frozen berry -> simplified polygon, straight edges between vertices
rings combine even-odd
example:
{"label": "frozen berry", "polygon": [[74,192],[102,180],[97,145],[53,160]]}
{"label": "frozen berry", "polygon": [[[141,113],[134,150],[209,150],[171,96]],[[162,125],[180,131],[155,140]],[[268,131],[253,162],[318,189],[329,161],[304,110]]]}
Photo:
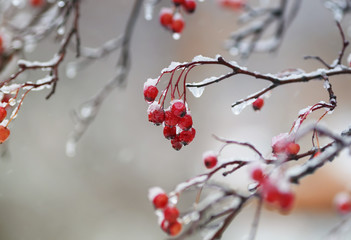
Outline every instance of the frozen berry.
{"label": "frozen berry", "polygon": [[192,0],[185,0],[184,4],[183,5],[185,10],[189,13],[193,13],[195,11],[196,7],[196,1]]}
{"label": "frozen berry", "polygon": [[5,118],[7,116],[7,112],[5,108],[4,107],[0,107],[0,122],[2,122]]}
{"label": "frozen berry", "polygon": [[206,167],[206,168],[210,169],[216,166],[218,161],[217,156],[215,153],[212,152],[208,152],[204,154],[203,158],[204,164]]}
{"label": "frozen berry", "polygon": [[264,181],[265,176],[263,172],[262,168],[255,166],[257,167],[254,167],[251,171],[251,178],[256,181],[261,183],[262,182]]}
{"label": "frozen berry", "polygon": [[225,7],[231,8],[235,10],[241,9],[245,4],[245,1],[243,0],[219,0],[220,4]]}
{"label": "frozen berry", "polygon": [[295,155],[299,152],[300,148],[299,144],[293,142],[289,142],[286,147],[286,151],[288,155]]}
{"label": "frozen berry", "polygon": [[193,123],[192,118],[190,114],[186,114],[185,116],[179,119],[178,126],[183,130],[189,130],[192,126]]}
{"label": "frozen berry", "polygon": [[158,196],[157,194],[153,200],[154,207],[158,209],[161,209],[166,207],[168,203],[168,196],[164,193],[159,193]]}
{"label": "frozen berry", "polygon": [[192,128],[189,130],[180,132],[179,134],[179,138],[180,142],[184,145],[188,145],[189,143],[193,141],[194,137],[195,137],[196,131],[194,128]]}
{"label": "frozen berry", "polygon": [[30,0],[30,4],[34,7],[39,7],[43,5],[44,4],[44,0]]}
{"label": "frozen berry", "polygon": [[350,213],[351,211],[351,198],[349,194],[345,192],[341,192],[336,195],[334,199],[334,203],[339,213],[344,214]]}
{"label": "frozen berry", "polygon": [[165,138],[168,139],[172,139],[176,137],[176,127],[171,127],[166,125],[165,127],[164,125],[163,133]]}
{"label": "frozen berry", "polygon": [[159,20],[162,26],[169,27],[171,26],[173,19],[173,13],[172,9],[168,8],[162,8],[160,12],[160,15]]}
{"label": "frozen berry", "polygon": [[155,103],[154,103],[150,105],[148,109],[148,117],[149,121],[155,123],[153,124],[160,125],[163,121],[164,123],[165,115],[163,108],[159,105],[160,104]]}
{"label": "frozen berry", "polygon": [[262,186],[263,196],[265,201],[269,203],[273,203],[279,200],[280,194],[278,188],[273,184],[269,181],[265,181]]}
{"label": "frozen berry", "polygon": [[172,104],[171,108],[171,112],[176,116],[179,117],[183,117],[186,113],[186,108],[185,104],[181,101],[176,101]]}
{"label": "frozen berry", "polygon": [[157,96],[158,94],[158,90],[156,86],[150,85],[149,86],[145,86],[144,89],[144,99],[148,102],[153,102]]}
{"label": "frozen berry", "polygon": [[181,33],[183,31],[185,24],[185,23],[182,16],[179,14],[175,14],[173,17],[173,18],[171,26],[172,31],[176,33]]}
{"label": "frozen berry", "polygon": [[175,207],[169,206],[165,208],[163,214],[164,212],[164,216],[165,220],[166,220],[171,224],[177,221],[177,219],[179,216],[179,210]]}
{"label": "frozen berry", "polygon": [[168,234],[171,236],[175,236],[179,234],[182,229],[182,224],[180,222],[176,221],[173,223],[171,223],[168,227]]}
{"label": "frozen berry", "polygon": [[175,127],[177,124],[179,120],[179,117],[173,114],[173,112],[169,110],[168,109],[165,113],[165,124],[166,126]]}
{"label": "frozen berry", "polygon": [[293,193],[291,192],[280,192],[279,197],[279,205],[282,210],[287,211],[291,209],[293,205],[295,197]]}
{"label": "frozen berry", "polygon": [[264,102],[263,98],[257,98],[252,104],[252,106],[255,111],[259,110],[263,107],[264,103]]}
{"label": "frozen berry", "polygon": [[8,138],[10,134],[10,130],[6,127],[2,126],[0,126],[0,143],[1,143],[5,142]]}
{"label": "frozen berry", "polygon": [[185,0],[172,0],[173,2],[176,6],[183,5],[185,2]]}
{"label": "frozen berry", "polygon": [[171,140],[172,147],[176,150],[179,151],[182,147],[183,146],[179,138],[179,136],[177,136],[175,137]]}

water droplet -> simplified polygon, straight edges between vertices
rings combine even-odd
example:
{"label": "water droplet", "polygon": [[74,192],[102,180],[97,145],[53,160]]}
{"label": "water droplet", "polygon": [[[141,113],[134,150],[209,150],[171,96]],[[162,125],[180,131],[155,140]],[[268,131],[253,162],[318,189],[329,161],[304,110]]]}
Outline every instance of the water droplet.
{"label": "water droplet", "polygon": [[65,6],[65,2],[63,1],[59,1],[58,3],[58,7],[60,7],[61,8]]}
{"label": "water droplet", "polygon": [[89,105],[89,107],[83,107],[80,112],[81,116],[81,117],[86,118],[90,117],[92,113],[92,109]]}
{"label": "water droplet", "polygon": [[149,21],[152,20],[153,16],[153,5],[150,3],[145,3],[144,11],[144,15],[145,19]]}
{"label": "water droplet", "polygon": [[74,139],[69,139],[66,144],[66,155],[69,157],[74,157],[76,154],[76,141],[75,143]]}
{"label": "water droplet", "polygon": [[64,35],[65,31],[65,27],[63,26],[61,27],[57,30],[57,34],[60,35]]}
{"label": "water droplet", "polygon": [[192,93],[194,97],[198,98],[201,97],[202,93],[203,94],[205,87],[188,87],[188,90]]}
{"label": "water droplet", "polygon": [[236,105],[231,109],[232,111],[235,115],[239,115],[242,111],[244,109],[249,105],[250,105],[256,100],[254,99],[250,99],[252,100],[245,101],[237,105]]}
{"label": "water droplet", "polygon": [[68,63],[66,67],[66,76],[71,79],[75,78],[77,74],[77,70],[76,65],[72,62],[70,63]]}

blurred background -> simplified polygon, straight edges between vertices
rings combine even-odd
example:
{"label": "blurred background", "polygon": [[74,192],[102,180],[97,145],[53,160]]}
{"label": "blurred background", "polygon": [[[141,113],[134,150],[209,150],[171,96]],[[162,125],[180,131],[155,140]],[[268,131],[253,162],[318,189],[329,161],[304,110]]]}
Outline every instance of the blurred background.
{"label": "blurred background", "polygon": [[[7,144],[8,154],[0,160],[0,240],[7,240],[131,240],[138,239],[151,240],[168,238],[160,229],[151,204],[147,198],[148,188],[158,185],[169,192],[179,183],[206,171],[202,161],[202,153],[209,150],[218,150],[220,143],[213,139],[212,134],[234,140],[249,141],[265,154],[269,154],[271,150],[271,137],[289,131],[300,110],[321,100],[328,101],[328,95],[319,81],[282,87],[275,90],[259,113],[247,108],[238,117],[231,112],[230,105],[237,100],[263,88],[266,83],[250,78],[238,76],[206,88],[201,98],[194,98],[189,93],[189,104],[197,134],[193,143],[177,152],[172,149],[170,143],[162,136],[162,128],[148,123],[146,110],[148,106],[143,99],[143,84],[148,77],[155,78],[173,61],[185,62],[200,54],[211,58],[220,53],[224,58],[234,60],[251,69],[266,73],[274,73],[290,68],[300,68],[311,71],[321,67],[317,62],[303,60],[304,55],[318,55],[328,62],[334,61],[341,47],[341,39],[331,13],[323,7],[322,1],[303,1],[301,10],[289,29],[279,50],[272,54],[253,54],[247,61],[230,55],[223,48],[225,39],[239,27],[235,21],[240,13],[220,7],[216,1],[208,0],[199,4],[195,14],[186,16],[186,27],[180,40],[173,40],[171,34],[160,26],[158,19],[159,7],[171,5],[169,1],[162,1],[155,10],[154,20],[146,21],[142,14],[138,20],[132,42],[132,65],[127,84],[123,89],[117,89],[108,97],[95,121],[90,127],[79,143],[76,156],[72,158],[66,156],[65,147],[68,137],[74,126],[72,111],[93,95],[113,76],[116,64],[117,53],[102,59],[81,72],[73,80],[65,77],[65,69],[61,67],[61,78],[54,96],[46,102],[47,91],[37,92],[27,97],[17,119],[12,123],[10,140]],[[335,193],[349,187],[350,177],[349,171],[351,164],[346,152],[333,162],[314,174],[303,179],[300,186],[294,188],[297,198],[296,206],[289,215],[282,215],[276,211],[264,210],[259,226],[257,239],[323,239],[331,228],[341,220],[332,207],[332,200]],[[81,7],[81,39],[84,46],[97,47],[109,39],[118,36],[123,30],[133,3],[129,0],[85,0]],[[351,120],[350,99],[351,76],[338,76],[330,79],[338,99],[338,106],[333,114],[325,117],[321,123],[338,133],[347,128]],[[232,224],[223,236],[224,240],[244,239],[249,232],[255,209],[249,205]],[[48,60],[57,50],[57,44],[50,38],[38,45],[34,53],[27,55],[27,59]],[[198,82],[208,77],[222,75],[222,69],[214,69],[205,66],[194,70],[189,76],[190,82]],[[235,186],[246,187],[247,173],[245,169],[225,180]],[[247,158],[252,156],[237,146],[227,150],[226,154]],[[303,139],[302,146],[302,151],[311,148],[310,139]],[[321,113],[311,116],[307,122],[313,122]],[[339,239],[351,239],[351,232],[345,234]],[[345,19],[343,23],[346,30],[350,19]],[[72,52],[66,62],[75,59]]]}

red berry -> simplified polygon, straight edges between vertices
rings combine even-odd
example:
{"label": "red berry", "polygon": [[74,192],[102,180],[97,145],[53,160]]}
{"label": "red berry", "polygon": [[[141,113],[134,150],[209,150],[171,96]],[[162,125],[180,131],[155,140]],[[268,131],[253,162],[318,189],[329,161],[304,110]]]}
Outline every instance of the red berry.
{"label": "red berry", "polygon": [[153,203],[155,208],[165,208],[167,206],[168,202],[168,196],[164,193],[159,193],[158,196],[157,194],[153,200]]}
{"label": "red berry", "polygon": [[260,167],[256,167],[252,169],[251,172],[251,178],[256,181],[261,183],[262,182],[264,181],[265,177],[265,176],[262,169]]}
{"label": "red berry", "polygon": [[179,119],[178,126],[183,130],[189,130],[192,126],[193,123],[192,118],[190,114],[186,114],[185,116]]}
{"label": "red berry", "polygon": [[179,120],[179,117],[175,116],[177,115],[174,115],[172,111],[168,110],[165,113],[165,125],[172,127],[175,127],[177,124]]}
{"label": "red berry", "polygon": [[185,3],[183,5],[184,9],[189,13],[193,13],[195,11],[196,7],[196,1],[192,0],[185,0]]}
{"label": "red berry", "polygon": [[0,107],[0,122],[2,122],[5,118],[7,116],[7,112],[5,108],[4,107]]}
{"label": "red berry", "polygon": [[43,5],[44,4],[44,0],[30,0],[30,4],[35,7],[39,7]]}
{"label": "red berry", "polygon": [[257,98],[252,104],[252,106],[255,111],[259,110],[263,107],[264,103],[264,102],[263,98]]}
{"label": "red berry", "polygon": [[[282,210],[287,211],[291,209],[293,205],[295,197],[293,193],[291,192],[280,192],[279,197],[279,205]],[[350,206],[351,208],[351,205]]]}
{"label": "red berry", "polygon": [[165,127],[164,125],[163,133],[166,139],[172,139],[176,137],[176,127],[171,127],[166,125]]}
{"label": "red berry", "polygon": [[173,19],[173,13],[172,9],[168,8],[163,8],[162,10],[161,8],[160,15],[159,19],[162,26],[169,27],[171,26]]}
{"label": "red berry", "polygon": [[191,129],[187,131],[183,131],[179,133],[179,138],[180,142],[184,145],[188,145],[189,143],[193,141],[194,137],[195,137],[196,131],[194,128],[191,128]]}
{"label": "red berry", "polygon": [[206,167],[206,168],[210,169],[216,166],[218,162],[217,156],[216,154],[212,152],[207,152],[209,153],[205,153],[203,159],[204,163]]}
{"label": "red berry", "polygon": [[0,126],[0,143],[1,143],[5,142],[8,138],[10,134],[10,130],[6,127],[2,126]]}
{"label": "red berry", "polygon": [[185,0],[172,0],[173,2],[176,6],[183,5],[185,2]]}
{"label": "red berry", "polygon": [[295,155],[299,152],[300,148],[299,144],[293,142],[289,142],[286,147],[286,151],[288,155]]}
{"label": "red berry", "polygon": [[164,216],[165,220],[166,220],[171,224],[176,222],[178,217],[179,217],[179,210],[175,207],[169,206],[165,208],[163,214],[164,212]]}
{"label": "red berry", "polygon": [[334,203],[339,213],[344,214],[350,213],[351,211],[351,198],[349,194],[345,192],[341,192],[336,195],[334,199]]}
{"label": "red berry", "polygon": [[159,105],[160,104],[155,103],[154,103],[150,105],[148,111],[148,117],[149,121],[155,123],[153,124],[160,125],[163,121],[164,123],[165,115],[163,108]]}
{"label": "red berry", "polygon": [[279,200],[280,194],[278,188],[269,181],[264,181],[262,185],[263,196],[265,201],[269,203],[273,203]]}
{"label": "red berry", "polygon": [[156,86],[150,85],[149,86],[145,86],[144,89],[144,99],[148,102],[153,102],[157,96],[158,94],[158,90]]}
{"label": "red berry", "polygon": [[171,108],[171,112],[176,116],[179,117],[183,117],[186,113],[186,108],[185,104],[181,101],[176,101],[172,104]]}
{"label": "red berry", "polygon": [[175,150],[179,151],[182,147],[183,146],[180,140],[178,135],[172,139],[171,142],[172,146]]}
{"label": "red berry", "polygon": [[171,26],[172,31],[176,33],[180,33],[182,32],[185,25],[185,23],[181,15],[179,14],[175,14],[173,18],[173,20]]}
{"label": "red berry", "polygon": [[170,224],[168,228],[168,231],[169,235],[174,236],[178,235],[182,229],[182,224],[177,221],[175,222]]}
{"label": "red berry", "polygon": [[8,103],[9,101],[13,96],[10,94],[4,94],[2,99],[1,102],[4,103]]}
{"label": "red berry", "polygon": [[245,5],[244,0],[219,0],[221,5],[225,7],[229,7],[234,9],[235,10],[241,9],[244,5]]}

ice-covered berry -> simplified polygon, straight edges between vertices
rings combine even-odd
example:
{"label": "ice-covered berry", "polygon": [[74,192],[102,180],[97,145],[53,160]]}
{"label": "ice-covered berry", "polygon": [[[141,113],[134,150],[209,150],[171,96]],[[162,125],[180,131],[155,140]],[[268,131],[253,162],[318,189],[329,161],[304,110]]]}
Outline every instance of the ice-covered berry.
{"label": "ice-covered berry", "polygon": [[193,13],[195,11],[196,7],[196,1],[192,0],[185,0],[184,4],[183,5],[184,9],[189,13]]}
{"label": "ice-covered berry", "polygon": [[279,204],[281,210],[286,211],[290,210],[292,207],[295,199],[295,195],[291,192],[281,192],[280,191],[278,200]]}
{"label": "ice-covered berry", "polygon": [[158,104],[154,102],[154,103],[151,104],[148,109],[148,117],[149,121],[157,125],[159,125],[164,122],[165,118],[165,113],[162,107]]}
{"label": "ice-covered berry", "polygon": [[299,152],[300,148],[300,145],[296,143],[292,142],[289,142],[286,147],[286,151],[288,155],[295,155]]}
{"label": "ice-covered berry", "polygon": [[179,133],[179,138],[180,142],[184,145],[188,145],[189,143],[193,141],[193,140],[195,136],[196,132],[197,131],[193,128],[190,129],[186,131],[183,131]]}
{"label": "ice-covered berry", "polygon": [[153,202],[155,208],[160,209],[165,208],[167,206],[168,202],[168,196],[164,193],[161,193],[157,194],[154,198],[152,202]]}
{"label": "ice-covered berry", "polygon": [[179,151],[182,147],[183,146],[179,138],[179,135],[178,135],[172,139],[171,142],[172,147],[176,150]]}
{"label": "ice-covered berry", "polygon": [[179,117],[174,114],[171,110],[167,110],[166,112],[165,110],[165,124],[166,126],[175,127],[177,124],[179,120]]}
{"label": "ice-covered berry", "polygon": [[261,167],[256,166],[251,169],[251,178],[256,181],[260,183],[264,181],[265,177],[265,176]]}
{"label": "ice-covered berry", "polygon": [[173,17],[173,10],[170,8],[162,8],[160,12],[159,20],[162,26],[169,27],[172,25]]}
{"label": "ice-covered berry", "polygon": [[214,152],[210,151],[212,152],[208,152],[204,153],[203,158],[204,166],[205,164],[206,168],[210,169],[216,166],[218,162],[217,156]]}
{"label": "ice-covered berry", "polygon": [[338,212],[342,214],[346,214],[351,212],[351,198],[350,194],[349,194],[345,192],[341,192],[337,194],[334,199],[334,204]]}
{"label": "ice-covered berry", "polygon": [[252,104],[252,106],[255,111],[259,110],[263,107],[264,103],[264,99],[262,98],[257,98]]}
{"label": "ice-covered berry", "polygon": [[164,137],[167,139],[171,139],[175,138],[177,134],[176,133],[176,127],[174,127],[176,126],[172,127],[165,125],[163,131]]}
{"label": "ice-covered berry", "polygon": [[43,5],[44,4],[44,0],[30,0],[30,4],[34,7],[39,7]]}
{"label": "ice-covered berry", "polygon": [[183,130],[189,130],[192,126],[193,123],[192,118],[190,114],[186,114],[186,115],[183,116],[185,117],[180,118],[178,122],[178,126]]}
{"label": "ice-covered berry", "polygon": [[157,87],[152,85],[149,85],[144,87],[144,99],[148,102],[153,102],[157,96],[158,95],[158,91]]}
{"label": "ice-covered berry", "polygon": [[5,142],[8,138],[10,134],[10,130],[6,127],[2,126],[0,126],[0,143],[1,143]]}
{"label": "ice-covered berry", "polygon": [[173,18],[171,26],[171,30],[175,33],[181,33],[183,31],[185,24],[183,17],[178,13],[174,15]]}
{"label": "ice-covered berry", "polygon": [[170,223],[171,224],[177,221],[177,219],[179,216],[179,211],[176,207],[170,206],[169,206],[165,208],[163,213],[164,215],[164,219]]}
{"label": "ice-covered berry", "polygon": [[0,107],[0,122],[1,122],[6,118],[7,114],[7,112],[5,108],[4,107]]}
{"label": "ice-covered berry", "polygon": [[182,228],[182,224],[178,221],[176,221],[170,224],[169,225],[167,231],[170,236],[174,236],[178,235],[181,232]]}

